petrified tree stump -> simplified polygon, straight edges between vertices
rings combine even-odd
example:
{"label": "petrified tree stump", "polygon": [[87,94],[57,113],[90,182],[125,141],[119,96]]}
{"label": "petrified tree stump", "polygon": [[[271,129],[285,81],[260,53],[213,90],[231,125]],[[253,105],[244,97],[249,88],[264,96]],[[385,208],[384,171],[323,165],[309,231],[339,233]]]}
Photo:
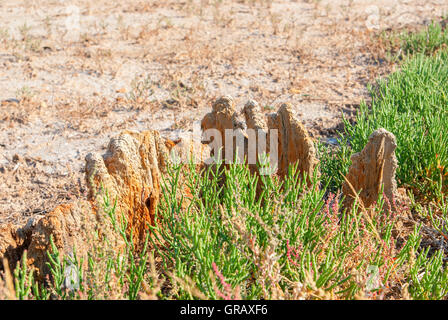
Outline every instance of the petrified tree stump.
{"label": "petrified tree stump", "polygon": [[[240,114],[236,112],[232,98],[228,96],[217,99],[212,107],[212,111],[203,118],[201,125],[204,132],[211,129],[216,129],[221,135],[221,145],[225,153],[227,147],[225,130],[235,130],[235,136],[242,135],[244,138],[244,155],[249,164],[249,168],[254,171],[262,153],[270,153],[270,159],[276,159],[277,171],[278,176],[282,178],[288,173],[289,166],[297,163],[300,174],[308,177],[312,176],[318,164],[315,147],[305,128],[294,115],[290,104],[282,104],[279,108],[277,113],[264,116],[258,104],[254,100],[249,100]],[[241,119],[244,116],[245,120],[245,125]],[[262,141],[263,134],[265,137]]]}
{"label": "petrified tree stump", "polygon": [[[238,151],[242,157],[247,152],[244,149],[247,144],[247,137],[244,132],[245,128],[244,122],[239,114],[235,110],[235,105],[231,96],[223,96],[215,101],[215,102],[212,106],[212,111],[204,116],[201,122],[201,129],[203,130],[206,140],[211,141],[210,145],[212,148],[213,156],[217,158],[219,153],[221,158],[229,161],[233,161],[238,145],[241,147],[240,141],[244,144]],[[232,140],[227,141],[229,137],[226,132],[231,133]],[[233,147],[232,150],[227,149],[227,154],[226,151],[226,146],[230,145]]]}
{"label": "petrified tree stump", "polygon": [[297,163],[299,172],[303,175],[305,174],[308,178],[312,176],[315,169],[318,164],[314,144],[304,127],[293,114],[291,105],[289,103],[281,105],[277,113],[268,116],[268,126],[270,130],[274,129],[278,129],[278,141],[279,145],[278,150],[279,164],[278,168],[280,177],[284,177],[288,172],[289,165]]}
{"label": "petrified tree stump", "polygon": [[[171,153],[175,153],[177,159],[186,163],[191,156],[196,160],[197,168],[201,168],[205,159],[209,157],[210,151],[209,147],[197,141],[184,139],[176,142],[162,138],[157,131],[150,130],[142,132],[125,131],[110,140],[107,152],[103,155],[92,153],[86,156],[86,180],[89,191],[88,201],[80,200],[73,203],[59,206],[49,214],[29,222],[25,227],[5,226],[0,237],[0,258],[9,257],[17,262],[24,250],[28,250],[28,264],[37,269],[37,276],[39,280],[49,273],[47,251],[51,249],[50,240],[52,236],[55,245],[63,255],[71,255],[75,249],[79,255],[85,254],[91,241],[90,236],[99,230],[106,235],[114,231],[105,229],[105,216],[101,207],[107,194],[111,204],[116,206],[117,219],[123,214],[128,222],[128,233],[133,235],[133,241],[137,248],[144,241],[149,224],[154,224],[155,211],[160,199],[160,178],[166,173],[168,164],[173,159]],[[293,116],[290,105],[283,104],[275,114],[264,117],[255,101],[248,101],[242,115],[236,112],[232,98],[224,97],[215,102],[213,109],[202,121],[202,129],[216,129],[222,136],[222,146],[226,146],[226,129],[232,129],[232,141],[242,137],[245,143],[244,155],[248,154],[249,147],[255,147],[257,160],[259,155],[257,142],[250,146],[243,115],[249,129],[262,130],[266,135],[267,152],[272,151],[272,145],[270,141],[271,129],[279,131],[275,143],[278,148],[279,165],[278,172],[281,177],[287,173],[289,164],[299,162],[299,172],[311,175],[317,163],[313,144],[306,131],[297,119]],[[120,250],[122,244],[118,238],[108,240],[118,241],[115,249]],[[180,189],[182,193],[188,195],[189,190]]]}
{"label": "petrified tree stump", "polygon": [[116,203],[116,215],[124,214],[128,222],[128,232],[133,234],[133,240],[136,245],[140,243],[145,239],[148,226],[154,224],[155,211],[160,199],[160,179],[166,172],[168,164],[173,160],[180,161],[185,164],[192,158],[200,167],[208,151],[207,146],[203,146],[200,142],[192,139],[183,139],[176,142],[161,137],[158,131],[152,130],[140,132],[125,131],[115,138],[111,139],[108,150],[104,156],[93,153],[86,156],[86,179],[89,190],[89,199],[102,203],[104,192],[107,192],[112,204]]}
{"label": "petrified tree stump", "polygon": [[156,207],[159,201],[160,189],[160,175],[165,172],[169,159],[169,150],[170,144],[160,136],[158,131],[146,131],[142,132],[124,131],[118,137],[111,139],[106,154],[103,156],[93,153],[86,155],[86,178],[89,189],[89,198],[93,200],[103,196],[106,190],[112,204],[116,203],[117,220],[123,213],[127,220],[129,231],[133,232],[133,239],[136,244],[144,240],[149,224],[153,224]]}
{"label": "petrified tree stump", "polygon": [[[154,224],[154,215],[160,196],[160,176],[166,173],[167,165],[173,158],[185,164],[192,158],[197,162],[196,169],[201,168],[203,160],[209,153],[208,147],[192,139],[182,139],[176,142],[162,138],[158,131],[147,131],[141,132],[125,131],[110,140],[107,153],[102,156],[93,152],[86,156],[86,179],[89,191],[88,200],[78,200],[72,203],[60,205],[48,214],[31,218],[25,226],[5,225],[0,227],[0,264],[3,258],[7,258],[12,269],[27,249],[28,265],[36,270],[36,278],[41,281],[49,273],[47,252],[51,250],[51,238],[62,256],[72,255],[76,249],[77,256],[85,256],[92,244],[94,234],[107,238],[115,253],[124,247],[123,239],[113,229],[102,207],[107,192],[111,205],[116,204],[117,220],[123,214],[128,222],[128,236],[132,231],[134,245],[138,248],[143,244],[149,224]],[[188,202],[189,190],[182,189],[185,202]]]}
{"label": "petrified tree stump", "polygon": [[[57,207],[51,212],[39,219],[32,231],[30,239],[27,256],[29,265],[36,269],[36,279],[42,281],[45,275],[49,274],[50,270],[48,264],[49,260],[46,252],[51,252],[51,236],[55,246],[62,257],[74,254],[75,250],[78,256],[84,256],[88,251],[92,242],[92,237],[99,224],[103,226],[102,233],[109,233],[109,242],[116,239],[111,239],[113,232],[107,232],[105,225],[99,221],[97,221],[100,217],[88,201],[79,200],[69,204],[64,204]],[[121,246],[114,246],[117,250]]]}
{"label": "petrified tree stump", "polygon": [[395,154],[395,150],[397,146],[395,136],[391,133],[384,129],[380,128],[372,133],[365,148],[360,152],[352,155],[351,159],[352,163],[342,187],[342,191],[345,196],[344,207],[350,208],[356,198],[356,194],[359,193],[359,198],[365,207],[369,207],[377,201],[382,187],[384,196],[386,196],[391,204],[398,197],[397,188],[395,177],[395,173],[398,166]]}

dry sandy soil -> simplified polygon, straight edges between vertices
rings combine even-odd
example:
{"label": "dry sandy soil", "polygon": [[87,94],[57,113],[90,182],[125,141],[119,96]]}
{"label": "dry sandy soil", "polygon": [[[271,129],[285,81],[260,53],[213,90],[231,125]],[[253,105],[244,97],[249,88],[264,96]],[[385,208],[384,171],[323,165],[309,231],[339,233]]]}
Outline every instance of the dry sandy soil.
{"label": "dry sandy soil", "polygon": [[0,0],[0,224],[7,221],[19,223],[33,214],[43,214],[71,198],[84,196],[83,179],[84,156],[91,151],[105,149],[110,137],[125,129],[159,129],[164,135],[172,138],[189,130],[209,110],[211,101],[220,95],[229,94],[236,98],[239,108],[250,98],[256,99],[268,113],[280,102],[291,101],[298,115],[315,138],[330,138],[339,125],[342,113],[352,115],[362,99],[368,99],[366,84],[391,71],[394,66],[387,62],[378,34],[385,30],[422,26],[448,12],[448,2],[444,0],[403,0],[389,1],[359,0],[305,1],[231,0],[138,1]]}

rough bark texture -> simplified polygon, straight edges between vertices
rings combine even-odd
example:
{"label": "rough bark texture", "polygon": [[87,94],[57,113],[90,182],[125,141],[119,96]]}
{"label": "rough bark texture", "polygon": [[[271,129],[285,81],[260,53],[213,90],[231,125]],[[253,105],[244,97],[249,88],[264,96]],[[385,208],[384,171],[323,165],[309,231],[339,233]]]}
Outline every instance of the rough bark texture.
{"label": "rough bark texture", "polygon": [[277,113],[268,116],[268,126],[270,130],[274,129],[278,129],[278,173],[280,177],[284,177],[288,172],[289,165],[297,163],[298,169],[301,174],[306,174],[307,177],[312,177],[315,169],[318,163],[315,147],[305,128],[294,115],[292,111],[292,106],[288,103],[281,105]]}
{"label": "rough bark texture", "polygon": [[205,115],[201,123],[202,130],[212,129],[216,129],[220,131],[223,137],[225,137],[225,129],[232,129],[234,130],[239,129],[244,130],[245,126],[239,114],[235,110],[235,105],[232,97],[228,96],[224,96],[215,101],[215,102],[212,106],[212,111]]}
{"label": "rough bark texture", "polygon": [[[232,97],[228,96],[223,96],[215,101],[215,102],[212,106],[212,111],[204,116],[203,120],[201,122],[201,128],[205,134],[207,140],[211,140],[210,146],[217,145],[218,149],[212,147],[213,156],[217,156],[216,152],[221,152],[221,158],[226,159],[230,161],[234,160],[234,154],[236,151],[237,139],[241,139],[246,143],[247,137],[244,132],[245,128],[245,124],[240,114],[235,111],[235,105]],[[226,152],[226,130],[232,130],[233,136],[232,140],[234,148],[232,153],[227,149],[228,155]],[[211,129],[217,130],[219,132],[221,140],[216,140],[218,137],[212,133],[213,140],[206,132]],[[242,154],[246,154],[246,150],[244,150]],[[218,150],[221,146],[223,150]],[[245,147],[248,144],[244,143]]]}
{"label": "rough bark texture", "polygon": [[62,257],[69,255],[73,255],[75,249],[78,257],[85,256],[92,242],[93,235],[98,225],[103,225],[97,219],[96,211],[89,202],[79,200],[69,204],[60,205],[50,213],[41,218],[33,228],[27,253],[28,264],[36,269],[37,280],[42,281],[45,275],[49,274],[50,270],[47,264],[48,260],[47,252],[51,250],[51,236],[55,245]]}
{"label": "rough bark texture", "polygon": [[244,116],[246,120],[247,129],[248,128],[258,130],[267,130],[267,125],[266,120],[263,116],[263,114],[259,105],[256,101],[252,100],[249,100],[245,105],[243,111]]}
{"label": "rough bark texture", "polygon": [[[109,198],[112,203],[116,202],[116,215],[124,214],[128,222],[128,233],[132,231],[134,244],[138,247],[145,238],[148,225],[154,225],[155,211],[160,199],[160,179],[166,172],[168,163],[174,161],[187,164],[189,160],[193,157],[198,169],[202,167],[204,159],[209,154],[208,147],[193,139],[182,139],[176,142],[161,137],[158,131],[151,130],[141,132],[125,131],[115,138],[111,139],[107,152],[103,156],[93,153],[86,156],[86,178],[89,191],[89,199],[102,203],[105,191],[107,190]],[[182,190],[188,194],[190,190]]]}
{"label": "rough bark texture", "polygon": [[[23,240],[18,236],[17,231],[18,227],[9,223],[4,225],[0,226],[0,257],[5,258],[9,261],[16,261],[20,259],[20,255],[18,251],[23,251],[20,248],[22,244]],[[3,268],[2,261],[0,261],[0,267]]]}
{"label": "rough bark texture", "polygon": [[345,199],[344,206],[348,208],[353,204],[355,197],[354,191],[358,193],[360,192],[359,197],[366,208],[369,207],[377,201],[382,186],[384,186],[384,194],[392,204],[398,198],[397,187],[395,177],[395,173],[398,166],[395,154],[395,150],[397,146],[395,136],[391,133],[384,129],[380,128],[372,133],[366,146],[361,152],[353,154],[351,158],[352,163],[346,177],[349,183],[344,182],[342,189]]}
{"label": "rough bark texture", "polygon": [[[278,140],[278,175],[283,178],[288,172],[289,165],[297,163],[299,172],[311,177],[318,163],[315,147],[305,128],[294,115],[290,104],[282,104],[277,113],[272,114],[265,117],[262,112],[258,104],[252,100],[248,101],[242,111],[241,117],[244,115],[246,126],[240,121],[240,117],[235,110],[234,104],[232,98],[226,96],[217,100],[212,108],[212,112],[206,115],[202,121],[202,130],[217,129],[222,135],[223,146],[225,149],[225,129],[239,129],[246,138],[244,151],[247,158],[249,149],[256,150],[256,156],[257,162],[261,152],[266,151],[268,154],[276,151],[271,149],[270,142],[270,135],[273,129],[277,130]],[[253,137],[246,132],[247,125],[247,129],[261,130],[266,133],[266,150],[261,150],[264,148],[258,148],[258,135],[256,144],[251,143]],[[251,171],[257,165],[250,165]]]}
{"label": "rough bark texture", "polygon": [[146,131],[142,132],[124,131],[117,137],[110,140],[108,150],[104,156],[93,153],[86,155],[86,178],[89,191],[89,198],[101,202],[106,189],[111,202],[116,204],[116,215],[124,214],[128,222],[128,232],[132,230],[134,243],[140,243],[144,238],[149,224],[153,224],[156,207],[159,201],[160,191],[160,177],[165,171],[169,158],[169,148],[173,146],[162,138],[158,131]]}
{"label": "rough bark texture", "polygon": [[31,240],[31,236],[34,228],[38,222],[44,216],[38,215],[30,218],[24,226],[20,226],[12,224],[7,224],[0,226],[0,269],[4,267],[2,261],[5,257],[9,264],[10,270],[14,270],[16,262],[20,260],[24,251],[27,250]]}
{"label": "rough bark texture", "polygon": [[[269,138],[269,129],[268,131],[266,120],[257,102],[253,100],[249,100],[245,105],[242,112],[246,121],[247,129],[253,129],[254,130],[251,134],[248,130],[248,139],[256,139],[257,143],[253,144],[248,144],[246,151],[247,156],[252,152],[256,151],[256,155],[255,159],[256,163],[260,163],[260,156],[263,151],[267,153],[271,152],[270,151]],[[263,149],[260,145],[258,134],[261,131],[265,137],[266,135],[265,147],[266,145],[266,150],[258,150]],[[252,174],[258,172],[257,164],[249,164],[249,168]],[[259,191],[261,191],[261,187],[260,185]],[[248,158],[249,161],[249,155]]]}
{"label": "rough bark texture", "polygon": [[36,280],[40,281],[44,280],[45,275],[49,274],[49,268],[47,264],[49,261],[47,252],[51,252],[51,243],[50,238],[52,237],[55,245],[61,254],[61,257],[72,254],[75,247],[78,256],[84,256],[87,252],[91,243],[91,237],[98,225],[101,225],[105,233],[107,228],[99,219],[99,215],[96,215],[96,211],[89,202],[80,200],[69,204],[60,205],[51,212],[43,216],[35,216],[29,219],[25,226],[7,225],[0,227],[0,260],[6,258],[9,263],[10,270],[14,270],[17,263],[22,257],[25,250],[27,251],[27,263],[29,267],[35,270],[35,274]]}

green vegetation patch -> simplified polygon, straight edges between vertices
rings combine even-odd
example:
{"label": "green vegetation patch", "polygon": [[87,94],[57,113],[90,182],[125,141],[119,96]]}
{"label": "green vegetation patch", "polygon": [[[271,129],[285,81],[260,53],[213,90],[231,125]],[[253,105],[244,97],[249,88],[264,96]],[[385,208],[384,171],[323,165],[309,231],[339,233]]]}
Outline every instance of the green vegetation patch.
{"label": "green vegetation patch", "polygon": [[[42,287],[34,281],[33,274],[26,266],[26,256],[14,273],[16,297],[20,299],[141,299],[149,298],[170,299],[313,299],[393,298],[440,299],[446,296],[448,289],[448,270],[444,266],[444,251],[427,248],[420,251],[422,241],[421,226],[416,226],[405,239],[396,233],[398,219],[405,211],[390,212],[381,196],[376,206],[368,211],[360,210],[355,204],[351,212],[340,211],[338,195],[324,196],[325,191],[317,187],[322,183],[317,176],[312,177],[312,184],[308,186],[293,167],[283,182],[274,177],[252,175],[247,166],[233,164],[227,168],[220,166],[199,173],[192,167],[171,167],[162,185],[162,197],[155,223],[142,250],[137,251],[125,232],[127,225],[125,219],[115,219],[119,214],[107,197],[104,201],[104,212],[110,217],[104,223],[112,224],[117,236],[122,238],[125,246],[121,251],[113,250],[106,237],[92,242],[87,259],[80,259],[77,254],[63,257],[55,247],[49,253],[51,275]],[[443,208],[446,216],[448,208],[445,204]],[[181,197],[178,190],[184,190]]]}
{"label": "green vegetation patch", "polygon": [[[399,71],[393,73],[385,79],[377,81],[377,85],[369,88],[371,93],[372,101],[370,105],[363,101],[353,123],[344,118],[345,128],[340,140],[341,149],[331,152],[320,146],[324,177],[333,189],[338,189],[342,181],[341,174],[347,173],[351,154],[361,151],[367,142],[369,135],[375,130],[382,127],[393,133],[396,137],[398,146],[396,150],[399,166],[397,173],[397,178],[400,185],[410,188],[423,197],[431,199],[440,198],[447,189],[448,169],[448,137],[447,133],[448,125],[448,50],[442,48],[448,41],[448,35],[440,25],[433,24],[423,32],[411,35],[406,34],[403,48],[407,52],[416,54],[407,56],[403,62]],[[437,48],[442,49],[431,55],[427,54],[433,51]]]}
{"label": "green vegetation patch", "polygon": [[428,27],[423,30],[419,32],[412,33],[408,32],[404,32],[400,34],[399,38],[400,38],[402,50],[406,55],[410,55],[420,53],[427,55],[431,55],[441,49],[446,49],[448,44],[448,30],[442,23],[432,22]]}

